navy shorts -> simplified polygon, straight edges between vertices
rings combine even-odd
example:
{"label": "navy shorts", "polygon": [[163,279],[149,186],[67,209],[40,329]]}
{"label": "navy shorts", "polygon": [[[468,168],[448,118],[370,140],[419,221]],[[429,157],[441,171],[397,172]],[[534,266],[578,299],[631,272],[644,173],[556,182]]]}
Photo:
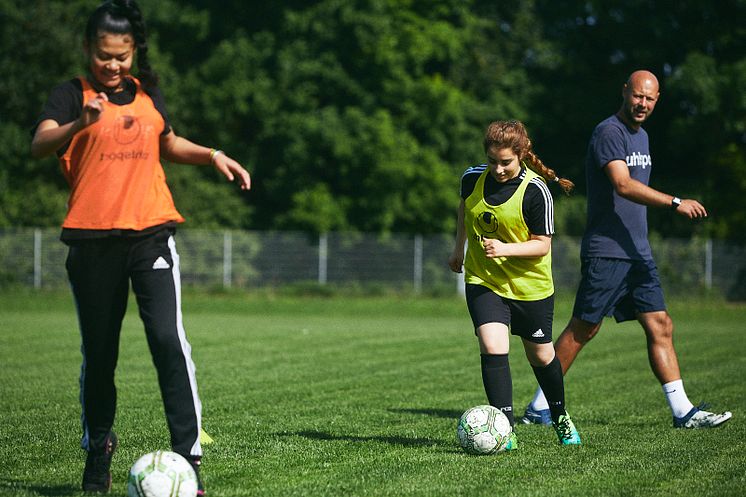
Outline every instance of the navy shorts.
{"label": "navy shorts", "polygon": [[502,297],[490,289],[481,285],[467,284],[465,289],[467,305],[475,330],[481,325],[489,323],[501,323],[509,326],[511,333],[534,343],[552,343],[552,327],[554,307],[554,295],[537,301],[521,301]]}
{"label": "navy shorts", "polygon": [[608,316],[613,316],[618,323],[636,319],[638,313],[653,312],[666,310],[663,292],[655,262],[651,260],[632,260],[605,258],[588,258],[582,260],[581,270],[582,278],[577,291],[573,312],[574,317],[590,323],[598,323]]}

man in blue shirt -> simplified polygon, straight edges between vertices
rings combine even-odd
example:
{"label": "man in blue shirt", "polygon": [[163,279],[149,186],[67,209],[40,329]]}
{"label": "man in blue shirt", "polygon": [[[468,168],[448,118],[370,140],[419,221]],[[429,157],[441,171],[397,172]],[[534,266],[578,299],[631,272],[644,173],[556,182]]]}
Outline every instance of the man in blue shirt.
{"label": "man in blue shirt", "polygon": [[[706,209],[696,200],[679,198],[656,190],[648,186],[652,166],[647,133],[640,125],[651,115],[659,97],[659,85],[656,77],[648,71],[633,72],[623,88],[623,102],[618,112],[600,123],[593,132],[586,155],[586,176],[588,188],[586,229],[581,246],[582,276],[577,293],[572,318],[555,343],[555,349],[565,374],[580,351],[599,331],[604,317],[613,315],[618,322],[636,319],[642,326],[647,337],[649,361],[654,374],[661,384],[673,415],[673,426],[679,428],[702,428],[719,426],[731,418],[731,412],[716,414],[694,406],[685,393],[673,341],[673,323],[667,311],[657,269],[648,243],[647,206],[667,208],[690,219],[707,217]],[[548,405],[540,388],[521,420],[526,423],[548,423]]]}

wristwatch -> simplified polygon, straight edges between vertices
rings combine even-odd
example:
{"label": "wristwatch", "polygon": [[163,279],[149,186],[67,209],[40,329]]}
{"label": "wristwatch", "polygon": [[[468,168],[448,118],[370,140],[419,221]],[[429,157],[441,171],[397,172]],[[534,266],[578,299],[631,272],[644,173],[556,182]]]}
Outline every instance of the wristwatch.
{"label": "wristwatch", "polygon": [[671,207],[674,211],[675,210],[681,205],[682,201],[679,197],[676,197],[674,196],[671,202]]}

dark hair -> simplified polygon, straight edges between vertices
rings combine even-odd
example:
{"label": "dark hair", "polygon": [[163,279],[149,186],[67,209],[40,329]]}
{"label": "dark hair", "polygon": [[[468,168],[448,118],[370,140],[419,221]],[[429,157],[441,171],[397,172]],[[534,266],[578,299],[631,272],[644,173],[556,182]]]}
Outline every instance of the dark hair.
{"label": "dark hair", "polygon": [[140,8],[135,0],[107,0],[92,13],[88,20],[85,31],[85,38],[89,46],[94,46],[97,42],[100,33],[125,34],[132,35],[137,53],[136,57],[138,70],[138,76],[144,87],[155,87],[158,83],[158,77],[150,65],[148,57],[148,47],[146,39],[146,31]]}
{"label": "dark hair", "polygon": [[490,147],[495,146],[499,148],[509,148],[517,155],[520,160],[525,162],[528,167],[541,176],[549,183],[556,182],[567,195],[575,188],[573,182],[565,178],[561,178],[551,169],[545,166],[532,149],[532,145],[525,127],[520,121],[514,120],[508,121],[497,121],[490,124],[486,131],[483,144],[485,152],[488,152]]}

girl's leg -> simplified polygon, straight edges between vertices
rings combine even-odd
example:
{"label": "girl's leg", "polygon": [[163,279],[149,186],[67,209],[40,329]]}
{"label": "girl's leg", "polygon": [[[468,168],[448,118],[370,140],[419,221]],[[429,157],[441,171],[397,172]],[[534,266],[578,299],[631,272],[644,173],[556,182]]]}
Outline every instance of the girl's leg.
{"label": "girl's leg", "polygon": [[114,379],[117,362],[121,324],[126,310],[129,287],[126,271],[126,247],[118,240],[105,239],[85,241],[73,244],[69,250],[66,267],[76,305],[81,336],[83,360],[80,377],[80,394],[83,434],[81,446],[89,452],[103,451],[114,422],[117,397]]}
{"label": "girl's leg", "polygon": [[514,422],[512,390],[512,380],[509,362],[509,333],[507,325],[500,323],[487,323],[478,327],[476,331],[478,336],[481,355],[481,368],[484,387],[489,403],[503,412],[513,426]]}
{"label": "girl's leg", "polygon": [[523,339],[523,343],[527,358],[533,369],[536,378],[547,399],[553,422],[557,422],[561,416],[566,414],[565,407],[565,399],[563,375],[561,365],[554,352],[554,348],[552,343],[536,343]]}
{"label": "girl's leg", "polygon": [[133,263],[131,275],[133,288],[145,328],[147,339],[156,369],[171,438],[172,449],[188,459],[194,460],[203,455],[199,440],[201,424],[201,403],[197,393],[195,366],[191,357],[191,347],[186,337],[182,320],[179,263],[179,257],[175,249],[175,242],[169,231],[164,230],[137,243],[133,248],[131,256]]}

